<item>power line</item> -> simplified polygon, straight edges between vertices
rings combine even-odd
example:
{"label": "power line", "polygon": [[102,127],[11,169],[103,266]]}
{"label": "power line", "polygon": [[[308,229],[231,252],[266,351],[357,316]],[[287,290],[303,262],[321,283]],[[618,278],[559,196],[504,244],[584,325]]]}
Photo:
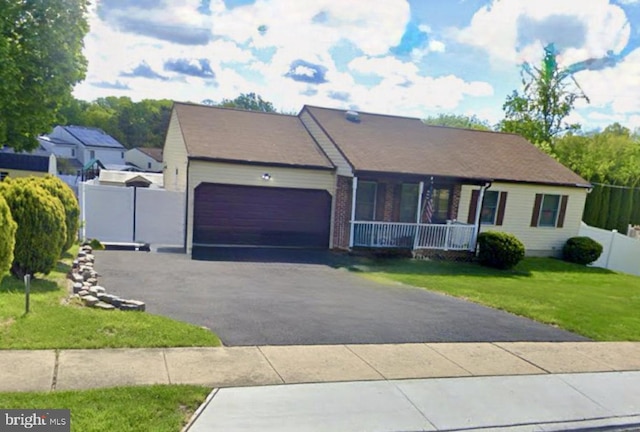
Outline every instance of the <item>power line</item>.
{"label": "power line", "polygon": [[614,185],[599,183],[593,182],[589,182],[593,185],[596,185],[606,187],[622,189],[633,190],[640,190],[640,187],[634,187],[626,186]]}

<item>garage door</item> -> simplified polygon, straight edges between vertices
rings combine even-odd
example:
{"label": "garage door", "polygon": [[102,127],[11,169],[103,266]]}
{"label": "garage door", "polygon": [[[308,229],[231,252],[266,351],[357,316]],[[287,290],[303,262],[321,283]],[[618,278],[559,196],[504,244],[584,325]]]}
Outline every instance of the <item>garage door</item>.
{"label": "garage door", "polygon": [[194,222],[193,241],[194,245],[246,245],[327,248],[329,243],[331,196],[327,191],[302,189],[242,186],[204,183],[196,187],[194,194]]}

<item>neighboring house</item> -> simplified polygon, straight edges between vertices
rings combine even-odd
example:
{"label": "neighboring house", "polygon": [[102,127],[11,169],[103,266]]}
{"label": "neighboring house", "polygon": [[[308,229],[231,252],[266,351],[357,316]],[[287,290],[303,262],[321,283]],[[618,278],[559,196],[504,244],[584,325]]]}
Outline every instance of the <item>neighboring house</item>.
{"label": "neighboring house", "polygon": [[125,151],[125,161],[126,163],[137,167],[144,171],[153,172],[163,172],[163,166],[162,149],[158,148],[150,148],[138,147]]}
{"label": "neighboring house", "polygon": [[347,249],[356,248],[411,248],[423,254],[466,254],[474,250],[477,232],[490,228],[513,232],[524,242],[528,255],[555,255],[567,238],[577,235],[586,194],[591,185],[518,135],[425,125],[420,119],[305,106],[297,116],[262,113],[175,103],[164,147],[166,189],[187,192],[186,226],[186,245],[188,253],[195,247],[230,245],[286,246]]}
{"label": "neighboring house", "polygon": [[97,128],[78,126],[56,126],[51,134],[39,137],[40,143],[53,153],[60,157],[70,159],[77,159],[82,167],[93,160],[99,160],[106,166],[112,165],[117,166],[125,166],[125,147],[115,139],[102,130]]}
{"label": "neighboring house", "polygon": [[56,156],[45,149],[41,147],[30,153],[23,152],[17,153],[9,147],[0,148],[0,181],[9,176],[14,177],[41,176],[49,174],[57,175],[57,163]]}

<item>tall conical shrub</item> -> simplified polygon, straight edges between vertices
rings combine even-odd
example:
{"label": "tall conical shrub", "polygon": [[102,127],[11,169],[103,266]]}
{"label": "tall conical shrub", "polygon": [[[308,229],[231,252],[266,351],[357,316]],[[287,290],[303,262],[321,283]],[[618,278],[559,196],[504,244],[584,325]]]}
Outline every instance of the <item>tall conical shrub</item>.
{"label": "tall conical shrub", "polygon": [[13,275],[20,278],[27,274],[41,273],[48,274],[56,264],[66,239],[66,230],[64,209],[60,201],[38,185],[37,181],[22,180],[18,181],[9,181],[0,189],[11,211],[12,216],[17,224],[17,229],[15,239],[14,259],[10,270]]}
{"label": "tall conical shrub", "polygon": [[77,241],[79,226],[79,222],[80,208],[76,196],[69,186],[60,179],[54,176],[48,175],[49,176],[36,178],[39,186],[41,186],[52,195],[60,200],[65,212],[66,238],[61,252],[65,252]]}
{"label": "tall conical shrub", "polygon": [[9,270],[12,263],[13,262],[15,242],[15,236],[17,228],[17,225],[13,219],[8,205],[2,194],[2,190],[0,188],[0,279]]}

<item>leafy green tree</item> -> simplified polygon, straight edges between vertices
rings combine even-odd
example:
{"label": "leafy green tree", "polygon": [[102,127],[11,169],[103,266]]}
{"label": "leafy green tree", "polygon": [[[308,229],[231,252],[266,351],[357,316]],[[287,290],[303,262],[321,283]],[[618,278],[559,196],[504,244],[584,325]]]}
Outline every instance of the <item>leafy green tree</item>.
{"label": "leafy green tree", "polygon": [[64,209],[59,199],[55,198],[44,189],[32,178],[17,180],[5,179],[4,183],[0,189],[10,209],[17,226],[14,259],[10,269],[12,274],[20,279],[27,274],[41,273],[48,274],[55,266],[59,257],[66,238],[66,230]]}
{"label": "leafy green tree", "polygon": [[57,177],[48,175],[46,176],[37,178],[37,184],[59,200],[63,207],[65,214],[66,237],[65,242],[60,253],[67,251],[76,241],[78,236],[80,209],[77,198],[69,186]]}
{"label": "leafy green tree", "polygon": [[228,99],[224,99],[220,104],[221,107],[235,108],[254,111],[271,112],[276,112],[276,111],[272,103],[262,99],[262,97],[254,93],[249,93],[245,94],[241,94],[233,100]]}
{"label": "leafy green tree", "polygon": [[15,237],[17,226],[11,214],[10,209],[0,190],[0,280],[5,273],[9,270],[13,261],[13,257],[15,244]]}
{"label": "leafy green tree", "polygon": [[37,146],[36,136],[49,131],[56,122],[59,108],[68,99],[74,85],[83,79],[86,71],[86,61],[82,54],[83,39],[88,30],[86,13],[88,0],[0,0],[0,120],[0,145],[8,145],[18,150],[30,150]]}
{"label": "leafy green tree", "polygon": [[489,131],[492,129],[488,122],[480,119],[476,115],[470,116],[455,114],[439,114],[436,116],[430,116],[423,120],[428,125],[442,126]]}
{"label": "leafy green tree", "polygon": [[576,101],[580,99],[588,99],[569,75],[558,69],[555,58],[556,52],[546,49],[546,55],[540,68],[525,68],[522,74],[523,91],[514,90],[512,94],[508,96],[503,106],[505,117],[499,125],[501,131],[520,134],[547,152],[552,152],[550,147],[557,136],[563,132],[578,130],[580,126],[576,124],[569,124],[565,120],[574,107]]}

